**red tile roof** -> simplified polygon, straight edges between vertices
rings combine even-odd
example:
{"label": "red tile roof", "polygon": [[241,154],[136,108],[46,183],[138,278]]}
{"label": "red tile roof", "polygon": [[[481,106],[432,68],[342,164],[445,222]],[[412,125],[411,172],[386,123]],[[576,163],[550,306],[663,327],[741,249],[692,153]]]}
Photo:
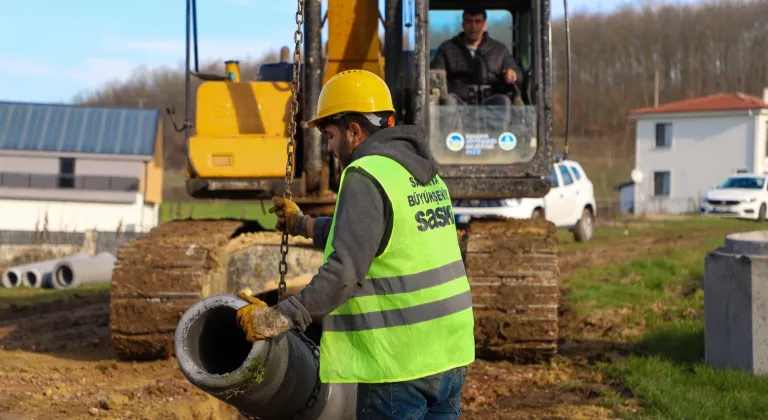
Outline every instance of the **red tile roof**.
{"label": "red tile roof", "polygon": [[655,107],[642,108],[631,111],[631,115],[641,115],[669,113],[708,111],[722,111],[739,110],[762,109],[768,109],[768,103],[764,102],[761,98],[740,93],[723,93],[709,96],[689,99],[665,104]]}

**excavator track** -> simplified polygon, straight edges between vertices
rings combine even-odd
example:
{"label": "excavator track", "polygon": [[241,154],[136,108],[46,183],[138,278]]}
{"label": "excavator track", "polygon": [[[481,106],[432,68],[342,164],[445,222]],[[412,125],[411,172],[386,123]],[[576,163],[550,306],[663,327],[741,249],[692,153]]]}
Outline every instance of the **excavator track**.
{"label": "excavator track", "polygon": [[[280,236],[279,232],[263,232],[253,223],[231,220],[187,220],[164,223],[120,249],[113,275],[110,316],[113,343],[118,357],[125,360],[152,360],[173,356],[173,337],[175,329],[184,311],[200,299],[215,294],[245,290],[271,304],[276,303]],[[518,362],[532,362],[550,359],[557,351],[559,297],[556,229],[551,223],[541,220],[473,219],[466,230],[459,230],[460,244],[472,290],[475,319],[475,336],[478,358],[503,359]],[[310,240],[291,238],[288,256],[287,295],[295,294],[308,283],[322,263],[322,251],[312,248]]]}
{"label": "excavator track", "polygon": [[[111,294],[110,321],[112,338],[117,357],[126,360],[149,360],[167,358],[173,355],[173,338],[175,329],[184,311],[200,299],[214,294],[246,290],[272,304],[279,279],[278,263],[280,259],[280,232],[263,232],[256,223],[233,220],[183,220],[164,223],[120,249],[113,275]],[[300,238],[291,238],[286,279],[289,295],[300,289],[307,283],[322,263],[322,252],[313,248],[310,241]]]}
{"label": "excavator track", "polygon": [[460,233],[460,241],[468,277],[471,285],[475,318],[475,336],[477,356],[484,359],[501,359],[521,363],[546,361],[557,353],[559,293],[556,227],[546,220],[518,219],[472,219],[467,229]]}

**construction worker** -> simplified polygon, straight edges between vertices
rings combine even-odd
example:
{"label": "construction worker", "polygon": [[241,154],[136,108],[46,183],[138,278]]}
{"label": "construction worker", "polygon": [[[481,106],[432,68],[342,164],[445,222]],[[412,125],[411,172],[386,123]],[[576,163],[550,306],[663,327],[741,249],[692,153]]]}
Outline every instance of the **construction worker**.
{"label": "construction worker", "polygon": [[335,75],[324,86],[319,96],[317,117],[307,123],[327,134],[329,150],[343,167],[334,218],[305,216],[294,202],[275,196],[270,211],[277,214],[277,229],[312,239],[316,247],[325,250],[323,266],[302,291],[270,308],[255,298],[242,296],[252,302],[238,311],[238,321],[250,341],[276,336],[294,327],[304,330],[311,322],[323,322],[323,332],[320,347],[320,376],[322,383],[358,383],[357,419],[456,419],[461,411],[460,396],[468,365],[474,361],[474,324],[470,288],[460,252],[450,197],[430,154],[425,131],[416,126],[394,126],[394,110],[389,89],[381,78],[364,70],[348,70]]}

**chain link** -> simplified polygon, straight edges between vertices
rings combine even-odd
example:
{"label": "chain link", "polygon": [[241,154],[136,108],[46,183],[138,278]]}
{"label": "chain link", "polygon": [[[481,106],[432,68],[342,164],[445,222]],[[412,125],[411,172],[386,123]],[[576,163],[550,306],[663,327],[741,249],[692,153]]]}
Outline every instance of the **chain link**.
{"label": "chain link", "polygon": [[[287,199],[292,199],[291,185],[294,177],[293,162],[295,154],[295,138],[297,131],[298,94],[300,86],[300,48],[303,41],[302,26],[304,22],[304,0],[297,0],[297,10],[295,17],[297,28],[294,34],[295,47],[293,57],[293,81],[291,87],[291,105],[292,117],[289,123],[289,134],[290,138],[287,147],[287,157],[285,179],[285,186],[283,197]],[[295,333],[312,352],[318,367],[317,378],[313,391],[306,404],[305,409],[294,417],[296,418],[306,410],[310,410],[317,402],[321,386],[319,371],[320,356],[319,349],[300,329],[294,329]],[[283,230],[281,242],[281,260],[279,265],[280,279],[278,286],[278,302],[284,298],[286,290],[285,278],[287,271],[286,257],[288,250],[288,233]]]}
{"label": "chain link", "polygon": [[[296,118],[298,110],[298,93],[300,86],[300,49],[303,39],[302,26],[304,22],[304,9],[303,11],[304,0],[297,0],[298,5],[295,17],[297,28],[294,34],[295,47],[293,57],[293,80],[291,86],[291,107],[292,117],[289,123],[289,140],[287,146],[287,156],[285,178],[285,186],[283,197],[288,200],[292,199],[291,187],[294,175],[293,163],[295,154],[295,137],[297,133],[297,123]],[[288,233],[284,230],[282,233],[280,246],[281,260],[279,264],[280,280],[278,286],[278,302],[283,300],[287,287],[285,279],[287,271],[287,264],[286,259],[289,248],[288,239]]]}
{"label": "chain link", "polygon": [[[297,0],[298,5],[295,17],[297,28],[294,34],[295,47],[293,57],[293,80],[291,86],[291,109],[292,117],[289,123],[289,140],[287,146],[287,157],[285,177],[285,188],[282,196],[288,200],[292,199],[291,187],[294,175],[293,164],[295,153],[295,137],[297,133],[298,94],[300,86],[300,48],[303,41],[302,26],[304,22],[304,0]],[[312,341],[298,328],[293,331],[312,352],[318,367],[316,383],[304,409],[293,417],[298,418],[301,414],[310,409],[316,404],[321,387],[319,372],[319,347]],[[287,268],[286,259],[289,247],[287,231],[282,232],[280,248],[281,260],[279,264],[280,280],[278,286],[278,302],[283,300],[287,287],[285,279]],[[250,420],[258,419],[257,417],[248,415],[239,410],[240,415]]]}

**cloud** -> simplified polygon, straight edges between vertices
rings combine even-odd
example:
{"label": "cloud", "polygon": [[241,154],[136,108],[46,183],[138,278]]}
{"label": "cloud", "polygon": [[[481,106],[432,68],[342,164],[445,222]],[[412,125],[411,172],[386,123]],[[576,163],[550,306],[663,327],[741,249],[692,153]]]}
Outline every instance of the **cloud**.
{"label": "cloud", "polygon": [[100,86],[109,81],[122,81],[130,78],[133,73],[138,66],[136,62],[131,60],[123,59],[88,57],[78,66],[64,72],[63,76],[68,79],[88,88],[92,88]]}
{"label": "cloud", "polygon": [[23,59],[7,59],[0,63],[0,73],[23,75],[27,76],[32,75],[38,77],[56,80],[73,82],[83,87],[90,88],[98,87],[109,81],[122,80],[129,78],[138,66],[133,60],[89,57],[71,67],[65,67],[57,66],[45,60]]}
{"label": "cloud", "polygon": [[52,75],[51,68],[42,63],[35,60],[23,59],[7,59],[7,58],[0,62],[0,73],[23,74],[48,77],[48,76]]}
{"label": "cloud", "polygon": [[[77,90],[99,88],[110,82],[120,82],[131,78],[141,68],[151,68],[166,67],[179,68],[184,64],[185,39],[164,39],[160,38],[130,39],[111,36],[105,36],[90,55],[83,57],[70,56],[66,63],[54,62],[47,57],[26,56],[4,57],[0,62],[0,74],[17,75],[21,77],[33,77],[70,83],[77,86]],[[271,51],[278,52],[280,47],[288,44],[266,40],[242,40],[227,42],[214,39],[207,39],[199,41],[200,66],[213,62],[222,62],[228,59],[236,59],[242,61],[258,58]]]}
{"label": "cloud", "polygon": [[[167,64],[175,63],[184,59],[185,41],[183,37],[179,39],[128,39],[111,36],[103,38],[102,46],[105,50],[114,53],[127,53],[140,54],[152,62],[161,59]],[[198,43],[198,50],[201,62],[214,60],[237,59],[241,60],[259,57],[271,51],[279,51],[280,47],[289,44],[284,41],[268,40],[240,40],[231,42],[207,39],[201,39]]]}

